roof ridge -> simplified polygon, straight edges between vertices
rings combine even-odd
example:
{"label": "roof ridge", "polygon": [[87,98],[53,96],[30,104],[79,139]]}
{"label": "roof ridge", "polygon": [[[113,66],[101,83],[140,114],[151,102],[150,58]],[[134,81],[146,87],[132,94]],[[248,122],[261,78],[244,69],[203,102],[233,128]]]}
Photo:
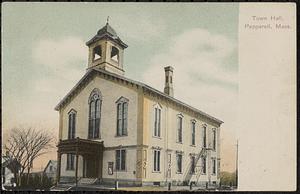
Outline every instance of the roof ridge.
{"label": "roof ridge", "polygon": [[71,90],[59,103],[55,108],[55,110],[59,110],[59,108],[61,105],[74,90],[76,90],[77,87],[92,71],[104,73],[124,80],[135,84],[138,85],[165,97],[170,100],[174,102],[182,105],[190,109],[191,110],[196,112],[216,122],[220,124],[224,123],[223,121],[218,119],[213,116],[198,109],[186,103],[181,101],[162,92],[150,86],[139,81],[133,80],[133,79],[118,75],[114,73],[109,72],[105,70],[100,69],[90,68],[86,73],[79,81]]}

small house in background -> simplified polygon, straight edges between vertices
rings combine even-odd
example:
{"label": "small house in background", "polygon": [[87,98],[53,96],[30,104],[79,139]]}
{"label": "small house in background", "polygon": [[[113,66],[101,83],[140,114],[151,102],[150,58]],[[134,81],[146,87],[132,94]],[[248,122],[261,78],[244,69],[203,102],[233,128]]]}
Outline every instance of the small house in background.
{"label": "small house in background", "polygon": [[49,179],[53,182],[56,180],[57,163],[57,161],[53,160],[49,160],[49,161],[44,170],[44,172]]}

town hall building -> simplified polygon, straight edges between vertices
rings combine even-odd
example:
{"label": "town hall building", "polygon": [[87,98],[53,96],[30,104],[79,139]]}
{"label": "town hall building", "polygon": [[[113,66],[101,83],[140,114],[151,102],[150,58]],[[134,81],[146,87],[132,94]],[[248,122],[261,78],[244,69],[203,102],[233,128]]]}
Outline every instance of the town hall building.
{"label": "town hall building", "polygon": [[173,76],[177,71],[170,66],[165,67],[165,86],[162,92],[143,83],[125,77],[124,50],[128,47],[119,37],[114,29],[108,23],[100,29],[94,37],[86,43],[89,49],[88,64],[85,75],[79,81],[59,103],[55,108],[59,113],[59,136],[57,166],[57,182],[72,181],[78,183],[82,182],[113,183],[118,180],[120,185],[164,185],[168,183],[179,185],[193,183],[197,185],[217,185],[220,180],[220,128],[222,121],[208,114],[174,98],[174,92],[173,85],[177,83]]}

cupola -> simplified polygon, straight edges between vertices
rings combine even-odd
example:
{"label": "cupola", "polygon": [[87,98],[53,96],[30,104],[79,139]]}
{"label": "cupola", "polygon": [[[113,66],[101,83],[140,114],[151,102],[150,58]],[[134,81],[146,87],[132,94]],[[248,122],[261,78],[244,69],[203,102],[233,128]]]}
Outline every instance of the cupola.
{"label": "cupola", "polygon": [[125,72],[123,68],[123,61],[124,49],[128,47],[118,36],[116,32],[109,24],[107,19],[106,25],[98,31],[96,35],[90,40],[86,44],[89,48],[88,69],[93,68],[100,68],[113,73],[120,75],[124,75]]}

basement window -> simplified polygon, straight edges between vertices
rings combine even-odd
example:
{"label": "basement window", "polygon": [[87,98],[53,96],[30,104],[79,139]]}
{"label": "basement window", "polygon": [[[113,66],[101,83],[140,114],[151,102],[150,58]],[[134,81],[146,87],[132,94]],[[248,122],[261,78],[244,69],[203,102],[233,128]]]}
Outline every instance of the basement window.
{"label": "basement window", "polygon": [[113,46],[111,50],[111,59],[112,59],[117,62],[119,61],[119,50],[115,47]]}
{"label": "basement window", "polygon": [[93,60],[96,60],[101,58],[102,56],[101,57],[102,53],[101,46],[97,46],[93,49],[94,57],[93,55]]}

